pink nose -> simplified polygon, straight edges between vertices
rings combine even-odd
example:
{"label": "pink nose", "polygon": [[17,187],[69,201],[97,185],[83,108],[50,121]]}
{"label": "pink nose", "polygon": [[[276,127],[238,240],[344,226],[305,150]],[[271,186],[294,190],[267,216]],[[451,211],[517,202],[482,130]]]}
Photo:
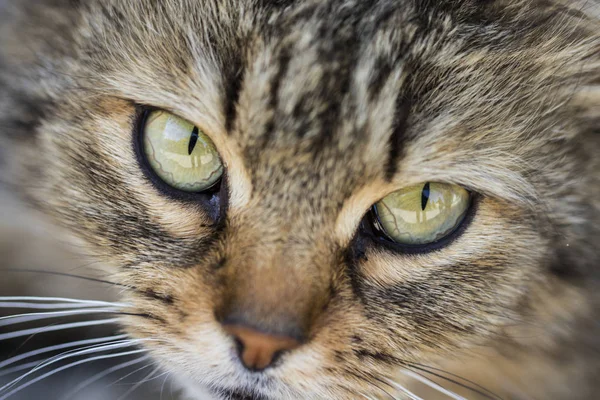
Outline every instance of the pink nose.
{"label": "pink nose", "polygon": [[261,370],[269,367],[280,353],[284,351],[288,351],[296,348],[300,345],[299,341],[290,337],[263,333],[248,327],[237,325],[225,325],[224,330],[234,337],[239,346],[240,358],[245,367],[252,370]]}

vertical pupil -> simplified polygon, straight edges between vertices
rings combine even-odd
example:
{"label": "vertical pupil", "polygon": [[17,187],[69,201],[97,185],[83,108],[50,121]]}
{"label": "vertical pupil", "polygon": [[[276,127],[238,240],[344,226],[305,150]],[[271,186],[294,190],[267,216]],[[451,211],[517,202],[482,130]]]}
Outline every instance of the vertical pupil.
{"label": "vertical pupil", "polygon": [[425,210],[426,207],[429,199],[430,193],[430,184],[428,181],[424,186],[422,190],[421,199],[421,206],[422,210]]}
{"label": "vertical pupil", "polygon": [[188,155],[192,155],[191,154],[193,151],[198,140],[199,129],[198,131],[198,129],[195,125],[192,131],[188,145]]}

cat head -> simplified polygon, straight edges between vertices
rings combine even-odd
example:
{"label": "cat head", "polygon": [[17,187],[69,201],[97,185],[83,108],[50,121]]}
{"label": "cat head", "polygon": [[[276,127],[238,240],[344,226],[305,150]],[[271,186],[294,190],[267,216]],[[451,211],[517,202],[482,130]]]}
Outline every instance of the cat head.
{"label": "cat head", "polygon": [[[600,76],[598,24],[581,9],[555,2],[497,1],[194,1],[130,2],[103,0],[75,2],[57,1],[8,1],[1,32],[0,117],[6,178],[32,205],[43,210],[85,242],[107,267],[107,278],[119,284],[130,316],[122,317],[123,330],[133,337],[157,339],[143,344],[160,364],[188,388],[207,386],[219,394],[251,394],[259,398],[346,398],[353,395],[382,395],[396,370],[465,354],[475,346],[494,344],[518,321],[536,319],[550,297],[564,300],[560,312],[571,312],[580,302],[583,282],[598,256],[591,239],[598,234],[598,186],[594,176],[592,126],[598,122],[596,90]],[[189,163],[194,151],[210,159],[199,173],[211,181],[200,189],[178,184],[191,176],[176,169]],[[183,164],[161,157],[165,137],[187,129]]]}

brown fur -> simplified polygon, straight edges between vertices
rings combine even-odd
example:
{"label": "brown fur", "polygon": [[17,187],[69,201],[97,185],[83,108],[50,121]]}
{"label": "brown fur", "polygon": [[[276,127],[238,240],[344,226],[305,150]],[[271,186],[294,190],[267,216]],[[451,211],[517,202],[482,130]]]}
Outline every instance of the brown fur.
{"label": "brown fur", "polygon": [[[164,340],[147,344],[148,351],[194,396],[204,385],[221,394],[250,393],[259,398],[357,398],[363,395],[385,398],[394,389],[387,379],[402,382],[426,399],[435,397],[399,371],[415,371],[473,399],[482,396],[421,371],[419,365],[436,366],[481,384],[503,398],[590,399],[599,388],[595,378],[600,374],[598,307],[599,168],[600,84],[600,24],[597,1],[506,0],[254,1],[17,1],[6,4],[0,27],[0,122],[5,178],[26,199],[82,239],[107,263],[107,277],[128,286],[121,297],[148,318],[123,317],[123,329],[132,336]],[[139,104],[166,109],[203,127],[215,143],[227,168],[227,205],[225,221],[216,227],[197,202],[170,198],[145,177],[132,146]],[[461,184],[477,194],[475,212],[462,235],[442,249],[420,254],[401,254],[363,239],[358,226],[372,204],[394,190],[427,180]],[[226,315],[251,321],[256,327],[303,333],[305,345],[284,355],[279,364],[256,376],[243,369],[235,357],[234,344],[218,323]]]}

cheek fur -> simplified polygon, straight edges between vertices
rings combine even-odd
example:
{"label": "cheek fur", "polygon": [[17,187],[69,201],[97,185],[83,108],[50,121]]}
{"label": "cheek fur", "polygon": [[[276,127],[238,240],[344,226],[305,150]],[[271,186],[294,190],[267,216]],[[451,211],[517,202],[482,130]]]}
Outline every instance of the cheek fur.
{"label": "cheek fur", "polygon": [[[591,398],[597,392],[598,336],[598,147],[599,15],[595,2],[572,0],[493,2],[348,2],[342,1],[258,2],[125,2],[103,0],[78,3],[13,1],[0,12],[0,128],[2,176],[24,198],[83,241],[104,265],[127,307],[120,317],[123,332],[142,341],[154,361],[198,399],[203,385],[226,397],[255,399],[391,397],[398,369],[436,377],[424,365],[457,375],[465,385],[484,383],[504,398]],[[144,175],[132,145],[138,104],[168,110],[209,130],[227,169],[227,213],[216,225],[195,201],[173,201]],[[457,184],[481,194],[482,200],[472,221],[456,240],[425,254],[406,254],[370,244],[354,258],[348,256],[362,218],[371,206],[393,190],[430,180]],[[302,330],[299,347],[282,353],[272,368],[251,372],[240,363],[239,343],[227,332],[222,314],[236,310],[235,316],[262,335]],[[414,390],[423,398],[434,398],[440,391],[429,392],[425,382]],[[469,399],[475,391],[454,384],[453,388]]]}

